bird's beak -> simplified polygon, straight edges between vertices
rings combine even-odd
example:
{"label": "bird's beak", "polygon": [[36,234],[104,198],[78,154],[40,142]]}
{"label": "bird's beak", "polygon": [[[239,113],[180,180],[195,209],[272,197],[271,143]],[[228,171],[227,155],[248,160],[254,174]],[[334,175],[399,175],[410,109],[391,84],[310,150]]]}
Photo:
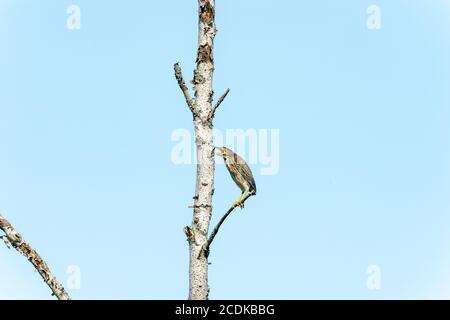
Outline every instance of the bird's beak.
{"label": "bird's beak", "polygon": [[220,147],[216,147],[216,155],[223,157],[224,156],[224,152],[223,148]]}

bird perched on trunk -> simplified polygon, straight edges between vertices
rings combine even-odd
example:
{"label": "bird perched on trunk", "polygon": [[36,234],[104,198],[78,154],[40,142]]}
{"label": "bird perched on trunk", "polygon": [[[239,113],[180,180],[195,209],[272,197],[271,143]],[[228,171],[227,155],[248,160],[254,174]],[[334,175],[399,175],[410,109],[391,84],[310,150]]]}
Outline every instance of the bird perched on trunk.
{"label": "bird perched on trunk", "polygon": [[217,148],[218,150],[217,154],[223,157],[227,168],[232,178],[241,190],[242,192],[241,196],[233,203],[232,208],[239,206],[243,209],[245,200],[249,197],[256,194],[256,185],[251,170],[245,161],[238,155],[229,149],[225,147]]}

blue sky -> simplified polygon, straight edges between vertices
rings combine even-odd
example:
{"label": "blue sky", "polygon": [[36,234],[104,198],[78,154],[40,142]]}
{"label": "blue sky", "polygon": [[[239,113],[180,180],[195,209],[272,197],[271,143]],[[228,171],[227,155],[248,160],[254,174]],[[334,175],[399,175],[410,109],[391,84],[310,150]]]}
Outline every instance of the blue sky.
{"label": "blue sky", "polygon": [[[259,194],[249,199],[244,210],[233,213],[215,240],[210,257],[211,299],[314,299],[450,298],[450,132],[449,128],[450,104],[450,0],[307,1],[229,1],[217,0],[217,27],[214,86],[217,94],[229,86],[232,90],[216,116],[215,125],[218,130],[235,129],[279,130],[279,171],[273,175],[260,175],[261,164],[252,164]],[[60,1],[0,0],[0,210],[48,262],[58,278],[67,285],[69,265],[81,268],[80,288],[69,290],[74,299],[185,299],[188,291],[188,251],[182,228],[191,222],[191,203],[194,190],[195,165],[175,165],[171,160],[171,134],[180,127],[192,131],[191,117],[173,76],[172,63],[179,61],[188,79],[195,65],[197,21],[197,1]],[[0,299],[52,299],[48,289],[24,258],[0,245]],[[223,166],[217,166],[213,224],[240,193]],[[73,3],[81,7],[81,30],[68,31],[66,8]],[[374,4],[381,8],[381,30],[366,29],[367,7]],[[368,290],[366,269],[373,264],[381,270],[381,289]]]}

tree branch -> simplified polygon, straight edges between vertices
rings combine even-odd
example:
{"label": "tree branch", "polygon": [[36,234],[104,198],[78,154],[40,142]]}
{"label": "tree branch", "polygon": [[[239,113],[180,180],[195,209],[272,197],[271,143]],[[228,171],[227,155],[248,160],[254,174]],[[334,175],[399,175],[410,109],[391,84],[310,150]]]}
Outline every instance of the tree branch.
{"label": "tree branch", "polygon": [[192,113],[194,117],[197,115],[195,108],[195,102],[190,95],[189,91],[187,87],[183,78],[182,71],[179,65],[179,63],[175,63],[174,66],[174,70],[176,79],[180,88],[184,95],[186,102]]}
{"label": "tree branch", "polygon": [[[209,256],[209,252],[210,246],[218,232],[220,228],[223,223],[227,218],[234,210],[238,205],[239,204],[233,204],[224,215],[220,220],[213,230],[209,237],[207,241],[203,246],[202,249],[199,254],[199,259],[202,253],[203,254],[204,254],[206,258]],[[253,195],[254,194],[248,194],[242,199],[242,203],[244,203],[249,197]]]}
{"label": "tree branch", "polygon": [[62,286],[53,275],[50,270],[46,263],[35,250],[31,247],[4,217],[0,213],[0,229],[6,234],[0,237],[4,240],[9,249],[10,245],[11,246],[26,257],[33,265],[38,273],[40,274],[44,281],[50,288],[55,296],[60,300],[69,300],[71,299],[69,295]]}
{"label": "tree branch", "polygon": [[214,106],[209,115],[209,119],[213,119],[215,115],[215,113],[218,108],[226,97],[230,91],[229,87],[219,99]]}

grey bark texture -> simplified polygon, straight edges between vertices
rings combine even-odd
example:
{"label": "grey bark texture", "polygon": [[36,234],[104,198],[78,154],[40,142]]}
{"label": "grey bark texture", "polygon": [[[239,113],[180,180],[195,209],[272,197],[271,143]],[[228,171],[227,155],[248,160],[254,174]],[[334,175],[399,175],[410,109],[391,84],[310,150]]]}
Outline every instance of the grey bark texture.
{"label": "grey bark texture", "polygon": [[1,236],[8,248],[12,247],[27,258],[41,276],[46,284],[49,286],[55,296],[60,300],[70,300],[70,296],[65,290],[63,286],[58,282],[56,278],[51,272],[47,264],[40,256],[22,237],[13,227],[10,223],[4,216],[0,214],[0,228],[6,235]]}
{"label": "grey bark texture", "polygon": [[178,64],[174,65],[175,75],[186,101],[193,115],[197,160],[196,185],[194,199],[192,225],[184,228],[189,244],[190,261],[189,274],[189,300],[207,300],[209,295],[208,276],[208,266],[207,255],[201,254],[203,246],[208,240],[208,233],[212,212],[212,198],[214,191],[214,178],[215,164],[213,138],[212,132],[214,113],[227,94],[229,90],[218,100],[214,108],[212,107],[213,95],[213,79],[214,65],[213,56],[214,40],[216,32],[215,21],[215,0],[198,0],[198,12],[199,16],[198,33],[198,46],[196,63],[197,63],[192,83],[194,87],[194,100],[190,95],[183,78],[181,70]]}

